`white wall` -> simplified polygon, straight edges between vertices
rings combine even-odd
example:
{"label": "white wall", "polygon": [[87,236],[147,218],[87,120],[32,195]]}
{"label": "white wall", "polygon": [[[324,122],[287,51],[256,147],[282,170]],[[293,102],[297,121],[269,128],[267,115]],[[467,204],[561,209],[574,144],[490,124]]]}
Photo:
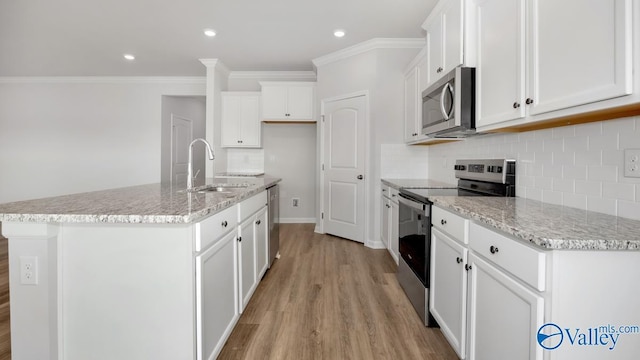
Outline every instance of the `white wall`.
{"label": "white wall", "polygon": [[467,139],[461,142],[431,146],[429,150],[429,175],[431,179],[451,182],[455,181],[452,168],[456,158],[510,158],[517,159],[516,196],[557,204],[640,220],[640,178],[624,178],[623,165],[624,149],[640,148],[640,117],[634,117],[514,134],[485,135]]}
{"label": "white wall", "polygon": [[[318,101],[362,91],[369,91],[369,134],[370,142],[368,150],[369,154],[369,161],[366,165],[367,169],[369,189],[365,196],[369,202],[368,226],[365,232],[365,245],[375,247],[381,246],[379,231],[380,207],[380,180],[382,176],[383,152],[383,144],[403,144],[403,132],[404,70],[407,65],[418,53],[419,49],[376,49],[317,67],[318,89]],[[390,167],[385,167],[385,176],[393,174],[400,176],[402,171],[391,171]],[[317,215],[319,219],[319,208]]]}
{"label": "white wall", "polygon": [[0,78],[0,203],[149,183],[160,182],[161,124],[161,100],[163,95],[177,95],[200,96],[205,94],[204,78]]}

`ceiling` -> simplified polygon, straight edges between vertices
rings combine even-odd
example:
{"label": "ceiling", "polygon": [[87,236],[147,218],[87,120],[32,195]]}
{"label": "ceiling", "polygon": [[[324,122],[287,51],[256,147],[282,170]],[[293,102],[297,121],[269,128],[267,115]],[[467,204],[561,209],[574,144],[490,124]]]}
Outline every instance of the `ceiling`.
{"label": "ceiling", "polygon": [[[1,0],[0,5],[0,76],[203,76],[206,68],[197,60],[203,58],[217,58],[232,71],[301,71],[314,69],[310,60],[373,38],[419,38],[424,36],[421,25],[437,0],[116,0]],[[216,29],[217,34],[214,38],[205,37],[202,30],[206,28]],[[346,36],[338,39],[332,35],[335,29],[345,29]],[[128,61],[123,58],[124,53],[135,54],[136,60]]]}

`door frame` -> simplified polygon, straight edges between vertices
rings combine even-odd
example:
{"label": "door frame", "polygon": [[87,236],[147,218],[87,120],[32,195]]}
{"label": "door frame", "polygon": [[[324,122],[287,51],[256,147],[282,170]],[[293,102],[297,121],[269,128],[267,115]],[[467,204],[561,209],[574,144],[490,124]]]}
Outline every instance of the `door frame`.
{"label": "door frame", "polygon": [[325,138],[325,124],[324,120],[326,103],[333,102],[363,96],[365,101],[366,113],[364,121],[365,141],[364,166],[364,239],[364,245],[368,247],[375,247],[374,243],[371,239],[371,232],[369,227],[371,211],[371,202],[369,194],[370,190],[370,142],[370,99],[368,89],[327,98],[321,99],[320,106],[319,139],[319,190],[318,194],[319,212],[315,232],[324,234],[324,221],[323,216],[325,209],[324,199],[325,175],[323,168],[325,161],[325,148],[324,144]]}

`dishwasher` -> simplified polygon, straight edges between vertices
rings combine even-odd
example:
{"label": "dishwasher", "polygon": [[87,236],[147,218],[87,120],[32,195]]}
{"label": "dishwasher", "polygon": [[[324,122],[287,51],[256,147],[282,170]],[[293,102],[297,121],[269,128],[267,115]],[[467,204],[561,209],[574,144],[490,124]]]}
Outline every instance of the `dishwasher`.
{"label": "dishwasher", "polygon": [[268,245],[269,243],[269,268],[271,267],[275,259],[280,257],[279,250],[279,187],[277,184],[267,188],[268,201],[269,233]]}

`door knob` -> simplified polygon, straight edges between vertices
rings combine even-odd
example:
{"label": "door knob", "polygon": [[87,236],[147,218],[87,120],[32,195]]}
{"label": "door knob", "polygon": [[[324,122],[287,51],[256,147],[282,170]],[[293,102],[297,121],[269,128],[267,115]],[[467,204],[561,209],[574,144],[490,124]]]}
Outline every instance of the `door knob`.
{"label": "door knob", "polygon": [[363,179],[363,175],[358,175],[357,178],[358,180],[362,180]]}

